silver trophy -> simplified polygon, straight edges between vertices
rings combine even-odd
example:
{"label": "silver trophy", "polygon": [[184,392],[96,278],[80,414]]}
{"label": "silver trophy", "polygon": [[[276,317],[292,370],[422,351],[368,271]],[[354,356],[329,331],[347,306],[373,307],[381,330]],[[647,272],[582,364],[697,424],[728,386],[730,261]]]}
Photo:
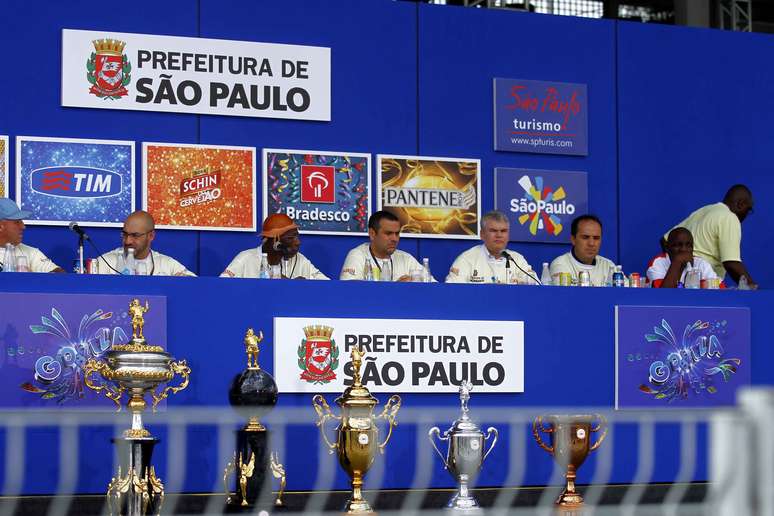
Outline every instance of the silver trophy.
{"label": "silver trophy", "polygon": [[[475,480],[486,457],[490,454],[498,439],[498,431],[493,427],[488,427],[486,436],[470,418],[468,405],[472,384],[466,381],[461,384],[459,388],[462,414],[441,437],[439,427],[434,427],[429,430],[428,437],[433,447],[440,457],[446,468],[458,483],[458,490],[448,503],[447,508],[457,511],[466,512],[479,512],[479,506],[476,500],[469,492],[469,487]],[[448,441],[448,450],[445,458],[436,445],[434,438],[444,441]],[[491,444],[488,450],[484,453],[484,443],[493,437]]]}

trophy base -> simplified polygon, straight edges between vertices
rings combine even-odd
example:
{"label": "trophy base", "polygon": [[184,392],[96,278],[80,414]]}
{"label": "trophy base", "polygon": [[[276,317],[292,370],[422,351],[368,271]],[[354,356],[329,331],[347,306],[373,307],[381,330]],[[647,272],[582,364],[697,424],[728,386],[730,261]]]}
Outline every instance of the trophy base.
{"label": "trophy base", "polygon": [[462,496],[458,493],[450,499],[446,507],[446,510],[457,514],[483,514],[483,511],[474,497],[470,496]]}
{"label": "trophy base", "polygon": [[150,463],[153,450],[159,439],[149,436],[141,438],[120,437],[112,440],[118,449],[119,461],[119,469],[117,475],[111,480],[106,495],[110,512],[117,516],[144,516],[159,513],[165,496],[163,484],[159,478],[155,476],[155,471]]}
{"label": "trophy base", "polygon": [[[226,505],[228,513],[252,512],[258,510],[264,510],[270,512],[284,509],[284,507],[276,505],[276,500],[271,490],[271,473],[269,449],[270,445],[270,434],[269,430],[256,431],[245,429],[241,429],[236,432],[236,444],[235,457],[241,457],[244,469],[243,473],[237,464],[236,479],[233,494],[229,494],[229,498]],[[243,491],[239,477],[244,473],[244,491]]]}
{"label": "trophy base", "polygon": [[357,515],[366,514],[377,514],[373,510],[368,502],[364,499],[360,500],[349,500],[346,504],[344,510],[345,514]]}
{"label": "trophy base", "polygon": [[562,509],[578,509],[583,507],[584,505],[583,497],[578,493],[573,493],[563,492],[555,502],[556,506]]}

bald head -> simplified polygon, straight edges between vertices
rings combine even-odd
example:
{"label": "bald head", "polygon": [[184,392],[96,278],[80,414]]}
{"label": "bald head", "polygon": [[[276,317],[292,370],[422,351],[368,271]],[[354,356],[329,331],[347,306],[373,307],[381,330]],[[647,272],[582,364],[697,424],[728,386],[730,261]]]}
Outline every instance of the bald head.
{"label": "bald head", "polygon": [[731,187],[724,196],[723,203],[727,205],[732,212],[739,218],[740,222],[743,221],[752,210],[753,206],[753,198],[751,190],[746,185],[738,184]]}
{"label": "bald head", "polygon": [[155,223],[151,215],[145,211],[138,210],[128,216],[124,223],[122,232],[123,246],[125,250],[130,248],[134,249],[136,258],[143,259],[149,255],[151,243],[155,237]]}

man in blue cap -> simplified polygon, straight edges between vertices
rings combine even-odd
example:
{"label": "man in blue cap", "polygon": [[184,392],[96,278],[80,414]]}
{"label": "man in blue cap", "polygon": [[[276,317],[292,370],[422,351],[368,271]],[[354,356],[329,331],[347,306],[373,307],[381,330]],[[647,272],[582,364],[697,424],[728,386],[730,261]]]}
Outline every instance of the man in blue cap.
{"label": "man in blue cap", "polygon": [[0,266],[4,269],[7,262],[7,255],[9,251],[14,253],[14,262],[16,270],[32,272],[65,272],[55,264],[38,249],[21,243],[25,226],[22,219],[30,217],[30,212],[21,210],[13,200],[6,198],[0,198]]}

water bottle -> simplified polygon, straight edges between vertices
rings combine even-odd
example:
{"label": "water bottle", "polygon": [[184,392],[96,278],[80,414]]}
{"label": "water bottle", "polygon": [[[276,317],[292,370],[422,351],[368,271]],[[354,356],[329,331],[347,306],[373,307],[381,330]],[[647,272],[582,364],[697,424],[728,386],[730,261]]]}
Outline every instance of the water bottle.
{"label": "water bottle", "polygon": [[262,253],[260,266],[259,273],[259,279],[269,279],[268,257],[268,253]]}
{"label": "water bottle", "polygon": [[612,287],[625,287],[625,277],[623,273],[621,265],[616,265],[613,273],[612,280]]}
{"label": "water bottle", "polygon": [[3,265],[3,272],[16,272],[16,268],[15,249],[13,245],[8,242],[5,246],[5,255]]}
{"label": "water bottle", "polygon": [[541,275],[540,280],[542,284],[548,286],[552,285],[552,280],[550,272],[549,265],[547,262],[543,262],[542,271]]}
{"label": "water bottle", "polygon": [[431,282],[431,278],[432,278],[430,271],[429,260],[429,258],[423,258],[423,274],[422,281],[425,282]]}
{"label": "water bottle", "polygon": [[17,272],[30,272],[29,264],[26,256],[20,252],[15,258],[16,260],[16,268]]}
{"label": "water bottle", "polygon": [[132,248],[128,248],[125,263],[123,268],[120,272],[124,275],[136,275],[136,267],[135,250]]}
{"label": "water bottle", "polygon": [[686,263],[686,267],[684,283],[684,287],[688,289],[699,289],[701,285],[701,278],[700,269],[692,267],[690,263]]}
{"label": "water bottle", "polygon": [[364,267],[364,280],[369,281],[374,281],[374,278],[372,264],[370,259],[366,259]]}
{"label": "water bottle", "polygon": [[392,276],[393,274],[391,265],[391,261],[387,260],[382,262],[382,269],[380,275],[380,281],[392,281]]}

